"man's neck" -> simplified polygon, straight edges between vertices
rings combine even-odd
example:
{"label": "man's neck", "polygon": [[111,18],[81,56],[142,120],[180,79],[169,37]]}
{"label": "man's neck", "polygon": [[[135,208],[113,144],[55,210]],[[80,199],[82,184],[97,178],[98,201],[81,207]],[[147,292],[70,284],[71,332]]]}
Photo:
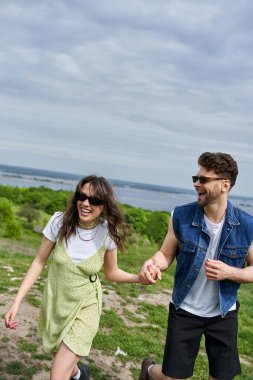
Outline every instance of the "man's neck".
{"label": "man's neck", "polygon": [[211,222],[216,223],[220,223],[222,220],[227,208],[227,199],[226,202],[221,202],[209,205],[204,207],[204,213],[205,215]]}

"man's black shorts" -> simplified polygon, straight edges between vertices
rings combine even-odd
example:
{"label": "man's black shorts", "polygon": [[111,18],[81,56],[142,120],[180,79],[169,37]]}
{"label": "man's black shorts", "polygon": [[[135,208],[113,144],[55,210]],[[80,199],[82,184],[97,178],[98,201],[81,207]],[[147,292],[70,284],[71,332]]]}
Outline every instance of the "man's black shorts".
{"label": "man's black shorts", "polygon": [[209,375],[220,380],[230,380],[241,372],[237,347],[237,337],[238,329],[237,310],[228,312],[224,318],[218,316],[209,318],[196,316],[188,312],[181,309],[176,310],[174,305],[170,303],[167,335],[163,363],[162,372],[169,377],[184,379],[192,376],[196,357],[199,351],[200,341],[203,334],[205,337],[205,342],[209,365]]}

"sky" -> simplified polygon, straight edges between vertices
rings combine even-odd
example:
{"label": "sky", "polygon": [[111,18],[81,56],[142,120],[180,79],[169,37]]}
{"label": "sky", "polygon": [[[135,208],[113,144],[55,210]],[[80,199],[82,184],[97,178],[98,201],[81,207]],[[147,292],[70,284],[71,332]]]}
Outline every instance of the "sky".
{"label": "sky", "polygon": [[0,163],[4,164],[65,172],[84,175],[94,173],[107,178],[192,189],[191,176],[198,172],[197,157],[205,151],[230,153],[238,163],[239,171],[237,182],[230,194],[253,196],[253,151],[252,147],[253,133],[252,123],[253,119],[253,25],[252,21],[253,5],[252,0],[98,0],[53,0],[36,1],[32,0],[0,0]]}

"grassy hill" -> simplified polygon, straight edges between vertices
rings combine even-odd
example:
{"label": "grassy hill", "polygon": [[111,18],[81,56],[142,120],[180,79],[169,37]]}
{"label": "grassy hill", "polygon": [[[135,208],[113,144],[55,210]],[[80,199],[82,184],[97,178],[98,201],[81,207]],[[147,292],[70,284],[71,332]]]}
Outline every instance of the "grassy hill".
{"label": "grassy hill", "polygon": [[[101,380],[118,379],[125,380],[138,379],[141,361],[144,357],[151,356],[160,363],[162,359],[167,321],[167,308],[170,298],[173,281],[173,267],[164,273],[163,279],[157,285],[147,287],[137,284],[117,284],[104,281],[102,272],[101,276],[104,292],[103,312],[99,331],[95,339],[90,356],[83,361],[90,365],[93,380]],[[28,378],[39,380],[45,380],[49,378],[49,371],[52,358],[43,352],[36,331],[36,326],[41,295],[47,272],[47,267],[22,305],[18,316],[19,324],[18,329],[14,331],[4,328],[3,318],[0,333],[0,380],[24,380]],[[0,289],[1,295],[0,312],[3,317],[20,283],[21,279],[26,271],[36,250],[36,244],[30,245],[29,255],[23,254],[28,248],[27,244],[18,244],[9,239],[1,239],[0,244],[6,248],[0,248]],[[242,363],[243,374],[236,377],[236,380],[253,380],[253,361],[252,357],[253,339],[252,319],[253,311],[253,286],[249,284],[241,287],[239,297],[241,304],[239,315],[239,350]],[[119,256],[119,263],[122,268],[137,273],[145,259],[151,255],[156,247],[148,245],[135,243],[129,246],[127,254]],[[197,359],[193,380],[207,379],[208,367],[203,343],[202,341],[200,354]]]}

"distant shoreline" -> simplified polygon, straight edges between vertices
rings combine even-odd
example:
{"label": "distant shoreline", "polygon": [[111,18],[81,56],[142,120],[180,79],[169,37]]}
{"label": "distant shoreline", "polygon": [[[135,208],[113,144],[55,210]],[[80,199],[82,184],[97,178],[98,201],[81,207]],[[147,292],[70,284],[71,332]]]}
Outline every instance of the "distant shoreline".
{"label": "distant shoreline", "polygon": [[[75,181],[75,183],[83,177],[82,175],[68,173],[48,170],[36,169],[24,167],[8,165],[0,164],[0,174],[1,176],[21,178],[25,175],[26,176],[32,176],[34,181],[39,180],[43,177],[43,181],[49,182],[52,178],[53,182],[61,183],[65,183],[65,181]],[[132,188],[149,190],[151,191],[162,192],[190,194],[196,194],[194,190],[179,188],[170,186],[150,184],[123,180],[112,179],[108,179],[113,186],[118,187],[128,187]],[[253,197],[236,195],[231,195],[231,198],[249,199],[253,201]]]}
{"label": "distant shoreline", "polygon": [[[36,177],[44,178],[44,181],[50,182],[50,179],[53,179],[53,182],[58,182],[61,180],[75,181],[75,183],[83,177],[82,175],[46,170],[15,166],[7,165],[0,164],[0,175],[9,177],[13,177],[20,178],[24,176],[29,176],[33,177],[33,181],[38,179]],[[123,180],[113,179],[108,179],[111,184],[116,187],[128,187],[160,192],[164,192],[187,193],[192,194],[196,193],[192,190],[173,187],[160,185],[140,183],[136,182]]]}
{"label": "distant shoreline", "polygon": [[[149,209],[153,211],[167,211],[171,212],[176,206],[196,201],[196,192],[193,190],[183,189],[166,186],[138,183],[130,181],[117,180],[109,179],[114,191],[120,202],[145,209]],[[42,186],[50,188],[54,190],[61,190],[74,191],[77,183],[82,177],[81,175],[59,172],[20,167],[0,164],[0,184],[21,187],[37,187]],[[229,198],[234,205],[239,207],[253,216],[253,198],[249,197],[230,195]]]}

